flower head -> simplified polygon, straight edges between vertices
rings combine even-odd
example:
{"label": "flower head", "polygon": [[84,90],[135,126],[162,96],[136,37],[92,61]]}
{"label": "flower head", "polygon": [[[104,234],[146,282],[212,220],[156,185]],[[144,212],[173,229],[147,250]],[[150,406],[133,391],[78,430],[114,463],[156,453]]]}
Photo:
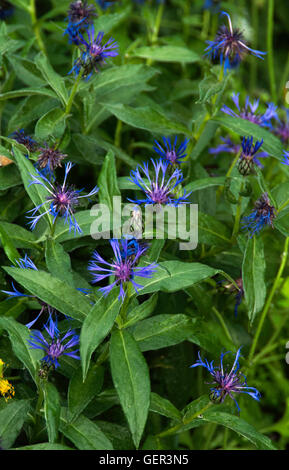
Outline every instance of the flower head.
{"label": "flower head", "polygon": [[243,218],[243,229],[247,229],[250,234],[251,239],[255,233],[259,233],[263,228],[264,226],[269,225],[274,228],[273,221],[276,216],[276,212],[275,207],[270,204],[270,201],[267,193],[264,193],[255,203],[255,207],[253,212],[248,216]]}
{"label": "flower head", "polygon": [[[183,175],[180,169],[176,168],[170,176],[168,173],[168,168],[171,164],[166,160],[165,162],[162,157],[158,160],[150,159],[153,166],[154,174],[153,178],[150,177],[148,163],[143,163],[143,166],[138,165],[135,171],[131,171],[131,176],[130,180],[138,186],[144,193],[146,197],[145,199],[133,200],[129,199],[129,201],[139,204],[152,204],[165,205],[167,204],[177,206],[180,204],[188,203],[187,199],[191,193],[186,193],[180,186],[183,181]],[[145,181],[141,173],[143,173],[145,178],[149,181]],[[180,194],[178,193],[175,191],[180,190]]]}
{"label": "flower head", "polygon": [[238,308],[241,303],[244,296],[243,281],[242,277],[241,277],[237,279],[236,278],[235,283],[239,289],[237,289],[235,285],[232,283],[223,286],[230,292],[236,292],[235,299],[234,313],[237,318],[238,310]]}
{"label": "flower head", "polygon": [[3,398],[4,396],[5,401],[12,398],[15,394],[14,387],[10,384],[8,380],[4,378],[4,368],[5,364],[1,358],[0,360],[0,394]]}
{"label": "flower head", "polygon": [[235,403],[239,412],[240,408],[233,394],[245,393],[249,395],[255,400],[259,401],[261,397],[259,392],[256,388],[247,386],[246,378],[240,371],[239,358],[241,348],[239,348],[236,354],[234,362],[230,371],[223,367],[223,359],[226,354],[230,353],[230,351],[221,354],[219,367],[214,367],[213,360],[210,364],[206,358],[203,362],[199,351],[197,362],[191,366],[193,368],[199,366],[201,366],[207,369],[213,378],[213,381],[209,383],[214,386],[211,389],[211,397],[212,401],[222,403],[228,395]]}
{"label": "flower head", "polygon": [[[240,173],[245,176],[251,173],[255,164],[260,167],[263,167],[259,159],[260,158],[268,157],[268,153],[264,152],[258,152],[260,149],[263,143],[263,139],[260,141],[256,141],[255,146],[253,143],[253,136],[249,137],[243,137],[242,144],[242,151],[238,163],[238,168]],[[258,157],[256,154],[258,153]]]}
{"label": "flower head", "polygon": [[233,29],[231,19],[229,14],[225,12],[221,12],[221,15],[225,15],[228,20],[228,26],[223,25],[219,28],[214,41],[205,41],[210,45],[205,49],[206,55],[210,56],[212,59],[217,58],[220,60],[221,65],[224,65],[224,70],[237,67],[247,53],[250,53],[261,59],[267,53],[249,48],[246,43],[242,32],[238,29]]}
{"label": "flower head", "polygon": [[11,138],[15,140],[20,144],[24,145],[27,149],[29,152],[33,152],[36,150],[37,146],[37,142],[29,136],[25,134],[25,133],[24,129],[21,129],[14,132],[10,135]]}
{"label": "flower head", "polygon": [[215,155],[215,156],[219,154],[224,152],[225,153],[238,154],[241,148],[241,145],[233,143],[230,137],[221,137],[221,139],[222,143],[217,146],[217,147],[209,149],[209,153]]}
{"label": "flower head", "polygon": [[180,164],[182,159],[186,157],[186,151],[189,140],[185,139],[177,149],[177,135],[172,145],[170,138],[163,137],[163,147],[156,139],[154,149],[164,160],[169,162],[171,165]]}
{"label": "flower head", "polygon": [[79,349],[70,350],[79,344],[79,337],[74,330],[69,329],[66,334],[62,336],[59,332],[56,321],[54,322],[51,317],[48,322],[44,327],[49,337],[46,341],[44,336],[40,331],[36,330],[31,334],[31,339],[28,341],[31,347],[30,349],[39,349],[44,351],[45,355],[42,359],[42,362],[52,365],[56,368],[60,365],[58,361],[61,356],[68,356],[79,360],[80,358],[77,353]]}
{"label": "flower head", "polygon": [[[50,181],[38,171],[37,176],[31,175],[32,177],[30,184],[38,184],[43,186],[47,190],[48,194],[46,201],[28,212],[33,214],[27,218],[32,219],[30,223],[32,229],[34,229],[39,220],[46,214],[51,214],[54,218],[54,222],[57,217],[64,218],[64,223],[69,223],[69,230],[74,229],[75,232],[82,233],[74,215],[75,209],[79,204],[79,199],[84,198],[89,198],[98,192],[98,188],[95,186],[89,194],[80,196],[81,190],[76,190],[74,187],[67,184],[67,177],[72,167],[72,163],[68,162],[65,166],[65,177],[62,185],[55,184]],[[43,208],[47,209],[39,215],[35,214]]]}
{"label": "flower head", "polygon": [[125,292],[125,288],[128,283],[132,283],[137,293],[137,288],[143,287],[134,281],[136,276],[146,278],[151,278],[156,270],[158,266],[154,263],[144,267],[137,267],[141,257],[146,252],[147,247],[140,244],[136,241],[132,244],[130,240],[124,239],[118,240],[113,238],[110,243],[114,253],[114,258],[111,264],[101,257],[97,251],[94,251],[92,259],[89,263],[88,270],[92,273],[93,277],[92,283],[96,283],[111,276],[114,276],[114,282],[108,286],[101,288],[100,291],[106,296],[112,290],[114,286],[118,286],[120,290],[119,294],[119,298],[124,299],[126,294]]}
{"label": "flower head", "polygon": [[75,62],[73,67],[70,73],[74,72],[77,76],[82,70],[83,78],[89,79],[94,71],[99,72],[100,67],[106,64],[106,59],[110,57],[114,57],[118,55],[118,43],[111,37],[106,43],[102,44],[104,32],[99,32],[95,38],[95,32],[93,24],[87,31],[88,38],[86,41],[80,33],[80,48],[82,52],[79,58]]}
{"label": "flower head", "polygon": [[239,113],[237,113],[229,107],[225,105],[220,110],[233,117],[239,117],[254,123],[263,127],[272,127],[271,119],[276,118],[277,114],[276,113],[277,107],[272,103],[267,104],[267,109],[264,114],[256,113],[259,106],[259,100],[255,100],[252,104],[250,101],[248,95],[245,102],[245,106],[241,109],[239,102],[239,93],[233,93],[232,99]]}
{"label": "flower head", "polygon": [[39,170],[43,176],[50,178],[54,178],[54,170],[58,167],[62,167],[61,163],[63,159],[64,159],[68,156],[56,148],[56,144],[50,147],[46,144],[44,147],[40,147],[38,150],[40,153],[36,162],[36,166]]}
{"label": "flower head", "polygon": [[82,20],[84,20],[84,24],[90,24],[93,22],[93,18],[97,16],[96,12],[95,7],[94,5],[88,5],[88,4],[87,0],[78,0],[71,3],[69,8],[68,15],[69,20],[73,23],[78,23]]}

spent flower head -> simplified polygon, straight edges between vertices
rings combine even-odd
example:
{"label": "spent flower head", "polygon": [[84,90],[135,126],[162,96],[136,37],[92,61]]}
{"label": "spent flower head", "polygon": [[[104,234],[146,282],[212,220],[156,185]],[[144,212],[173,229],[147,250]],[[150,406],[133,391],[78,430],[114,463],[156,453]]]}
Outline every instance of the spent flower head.
{"label": "spent flower head", "polygon": [[275,206],[271,205],[270,200],[267,193],[265,193],[255,202],[255,206],[253,212],[249,216],[243,217],[243,230],[247,230],[250,234],[250,238],[252,238],[256,232],[258,234],[266,225],[270,225],[274,229],[273,221],[276,216],[276,211]]}
{"label": "spent flower head", "polygon": [[205,50],[206,54],[212,59],[218,58],[224,67],[225,72],[229,69],[238,66],[245,56],[249,53],[259,58],[263,59],[263,56],[267,53],[252,49],[247,46],[243,33],[238,28],[233,28],[230,16],[227,12],[221,12],[221,15],[226,15],[228,22],[228,26],[224,24],[219,28],[214,41],[206,41],[208,46]]}
{"label": "spent flower head", "polygon": [[201,357],[200,352],[198,354],[198,360],[191,367],[193,368],[199,366],[206,368],[212,376],[213,380],[210,384],[214,386],[211,389],[211,393],[210,397],[213,402],[222,403],[228,395],[235,403],[239,412],[240,408],[235,398],[235,394],[245,393],[249,395],[255,400],[259,401],[261,397],[260,393],[256,388],[248,386],[246,378],[240,371],[239,359],[241,347],[237,352],[231,369],[224,368],[223,361],[224,356],[230,353],[230,351],[221,354],[220,360],[220,364],[218,367],[214,367],[214,361],[209,363],[206,358],[204,361]]}
{"label": "spent flower head", "polygon": [[151,278],[158,267],[155,263],[153,263],[143,267],[137,267],[141,257],[144,255],[148,248],[148,246],[137,242],[125,239],[118,240],[114,239],[110,240],[110,244],[114,254],[114,258],[111,263],[104,260],[97,251],[94,251],[91,262],[89,262],[88,269],[92,274],[93,278],[92,283],[97,283],[112,276],[114,277],[114,281],[108,286],[100,288],[100,291],[106,296],[115,286],[119,287],[119,299],[124,299],[126,294],[126,287],[131,283],[137,293],[137,289],[143,286],[135,282],[135,277]]}
{"label": "spent flower head", "polygon": [[50,146],[46,144],[42,147],[38,148],[39,155],[35,166],[36,166],[43,176],[54,179],[54,172],[57,167],[61,167],[62,160],[66,158],[67,154],[62,153],[58,148],[57,150],[57,144]]}
{"label": "spent flower head", "polygon": [[[68,162],[65,166],[65,176],[62,185],[57,184],[50,181],[38,171],[36,176],[31,174],[32,179],[29,184],[35,184],[43,186],[47,190],[48,194],[45,202],[42,203],[35,208],[27,212],[33,214],[27,218],[31,219],[30,225],[32,230],[34,229],[38,222],[44,215],[49,214],[53,216],[55,222],[56,218],[59,217],[63,219],[65,224],[69,222],[69,232],[72,228],[76,232],[82,232],[77,222],[74,214],[81,198],[89,198],[93,196],[98,192],[98,188],[94,187],[90,193],[86,195],[79,195],[84,189],[77,190],[72,186],[67,184],[67,177],[70,171],[73,166],[71,162]],[[45,209],[42,213],[36,215],[38,211]]]}
{"label": "spent flower head", "polygon": [[36,150],[37,146],[38,145],[36,141],[29,136],[25,134],[25,133],[24,129],[19,129],[12,133],[10,136],[12,139],[16,140],[16,142],[25,146],[29,152],[33,152]]}

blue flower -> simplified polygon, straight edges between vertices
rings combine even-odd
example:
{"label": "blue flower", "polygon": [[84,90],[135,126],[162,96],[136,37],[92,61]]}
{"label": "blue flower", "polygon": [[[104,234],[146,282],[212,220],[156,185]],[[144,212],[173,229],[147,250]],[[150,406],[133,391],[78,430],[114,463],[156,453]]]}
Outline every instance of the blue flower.
{"label": "blue flower", "polygon": [[138,264],[142,255],[146,252],[147,248],[139,245],[131,252],[131,243],[126,239],[116,240],[118,239],[111,239],[110,244],[114,253],[114,258],[111,264],[101,257],[97,251],[94,251],[92,258],[88,266],[88,270],[92,273],[93,277],[92,283],[97,283],[111,276],[114,276],[114,283],[99,289],[106,296],[115,286],[119,286],[119,299],[124,299],[126,294],[125,289],[128,283],[131,283],[134,287],[135,291],[143,286],[135,282],[135,277],[151,278],[156,270],[158,266],[154,263],[144,267],[137,267]]}
{"label": "blue flower", "polygon": [[177,135],[172,145],[170,138],[163,137],[163,147],[156,139],[154,149],[165,161],[167,161],[172,165],[181,163],[181,159],[185,158],[187,156],[186,152],[189,141],[187,138],[183,141],[177,149]]}
{"label": "blue flower", "polygon": [[[251,173],[253,169],[254,164],[262,168],[263,166],[259,160],[259,158],[263,158],[268,157],[268,152],[258,152],[263,143],[263,139],[260,141],[256,141],[255,145],[253,145],[253,136],[249,137],[243,137],[242,144],[242,152],[239,159],[238,164],[238,168],[240,173],[245,176]],[[258,157],[256,154],[258,153]]]}
{"label": "blue flower", "polygon": [[254,103],[250,103],[249,96],[246,97],[245,106],[244,108],[241,108],[239,102],[239,93],[233,93],[232,99],[239,112],[237,113],[227,106],[225,104],[220,110],[233,117],[239,117],[254,123],[263,127],[272,127],[271,119],[276,118],[277,114],[276,115],[277,106],[274,105],[274,103],[267,103],[267,110],[262,114],[256,114],[259,104],[259,100],[255,100]]}
{"label": "blue flower", "polygon": [[28,342],[32,348],[29,349],[39,349],[44,351],[45,355],[41,360],[51,366],[52,365],[56,368],[60,366],[58,361],[61,356],[68,356],[80,360],[78,353],[79,349],[70,350],[79,344],[79,336],[75,334],[74,330],[69,329],[65,335],[61,336],[57,327],[57,320],[54,322],[50,317],[48,323],[44,327],[49,336],[47,341],[40,331],[36,330],[32,333],[31,338]]}
{"label": "blue flower", "polygon": [[233,143],[231,139],[228,137],[224,138],[220,136],[222,143],[220,144],[214,148],[209,148],[209,153],[215,155],[215,156],[221,153],[228,153],[235,154],[235,155],[239,153],[241,148],[241,145]]}
{"label": "blue flower", "polygon": [[[153,178],[150,177],[148,163],[143,163],[143,166],[138,165],[135,171],[131,171],[131,176],[130,181],[136,184],[144,193],[146,197],[145,199],[134,200],[128,199],[130,201],[139,204],[167,204],[177,206],[180,204],[188,203],[190,202],[186,200],[191,193],[188,193],[180,186],[183,181],[183,175],[180,169],[176,168],[169,174],[168,169],[172,165],[166,160],[165,162],[162,157],[158,160],[151,159],[153,167],[155,173]],[[148,182],[143,179],[141,172],[143,173]]]}
{"label": "blue flower", "polygon": [[81,53],[80,57],[76,60],[73,67],[69,73],[74,72],[77,76],[82,70],[83,76],[87,81],[91,76],[93,71],[98,72],[100,67],[104,64],[106,64],[106,59],[110,57],[114,57],[118,55],[118,43],[111,37],[104,45],[102,43],[104,32],[99,32],[95,39],[95,32],[93,24],[87,31],[88,40],[86,41],[80,33],[80,45]]}
{"label": "blue flower", "polygon": [[16,140],[16,142],[23,145],[27,148],[29,152],[33,152],[36,150],[37,146],[38,145],[36,141],[29,136],[25,134],[25,132],[23,128],[12,133],[9,137],[15,140]]}
{"label": "blue flower", "polygon": [[226,73],[227,69],[233,68],[239,65],[239,64],[247,53],[250,53],[261,59],[267,53],[252,49],[247,46],[242,32],[237,29],[233,29],[230,16],[227,12],[221,12],[221,15],[225,15],[228,20],[228,28],[226,25],[222,25],[219,29],[217,33],[214,41],[206,41],[209,46],[205,50],[206,54],[212,59],[218,58]]}
{"label": "blue flower", "polygon": [[243,230],[248,230],[250,234],[250,238],[252,238],[256,232],[258,234],[267,224],[274,228],[273,221],[276,216],[275,211],[275,207],[271,205],[267,193],[265,193],[256,201],[254,211],[248,216],[243,218]]}
{"label": "blue flower", "polygon": [[199,351],[198,356],[198,360],[191,367],[201,366],[207,369],[213,378],[213,382],[209,383],[212,385],[210,398],[215,402],[222,403],[228,395],[235,403],[239,412],[240,408],[233,394],[245,393],[249,395],[255,400],[259,401],[261,397],[260,393],[256,388],[248,386],[246,378],[240,371],[239,359],[241,348],[238,348],[233,365],[230,371],[224,368],[223,363],[223,359],[226,354],[230,353],[230,351],[221,354],[219,367],[214,367],[214,360],[210,364],[206,358],[203,362]]}
{"label": "blue flower", "polygon": [[283,159],[282,163],[288,166],[289,166],[289,152],[284,150],[283,153]]}
{"label": "blue flower", "polygon": [[[80,196],[79,194],[84,190],[77,190],[72,186],[68,186],[66,181],[68,174],[73,166],[71,162],[68,162],[65,166],[65,177],[62,185],[55,184],[50,181],[38,171],[37,176],[31,175],[33,179],[30,182],[30,184],[38,184],[43,186],[49,194],[44,202],[28,212],[33,214],[27,218],[32,219],[30,225],[32,230],[34,229],[40,219],[46,214],[51,214],[54,218],[54,222],[57,217],[60,217],[64,219],[64,224],[69,223],[69,232],[72,228],[76,232],[82,233],[74,215],[76,206],[79,204],[79,198],[89,198],[98,192],[99,188],[95,187],[93,189],[89,194]],[[35,215],[42,208],[47,209],[39,215]],[[44,206],[48,204],[47,208]]]}
{"label": "blue flower", "polygon": [[88,25],[85,25],[85,18],[77,22],[69,22],[67,27],[64,32],[63,35],[68,35],[69,43],[70,44],[80,45],[81,41],[80,36],[84,29]]}

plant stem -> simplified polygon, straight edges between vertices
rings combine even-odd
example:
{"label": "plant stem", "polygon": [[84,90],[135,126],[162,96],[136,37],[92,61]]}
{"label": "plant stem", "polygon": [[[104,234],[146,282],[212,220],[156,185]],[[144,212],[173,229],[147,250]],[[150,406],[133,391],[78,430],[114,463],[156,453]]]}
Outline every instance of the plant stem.
{"label": "plant stem", "polygon": [[37,41],[39,48],[46,56],[46,51],[45,46],[42,39],[40,30],[37,18],[36,11],[35,0],[30,0],[29,12],[30,12],[31,19],[32,25]]}
{"label": "plant stem", "polygon": [[[234,239],[237,235],[239,231],[240,220],[241,216],[242,202],[242,197],[240,194],[239,196],[236,211],[235,221],[234,224],[232,236],[232,239]],[[240,192],[242,191],[244,185],[242,181]]]}
{"label": "plant stem", "polygon": [[[252,0],[251,3],[252,28],[254,32],[253,48],[256,49],[258,48],[257,38],[258,36],[257,32],[258,32],[259,21],[257,0]],[[254,92],[256,87],[257,75],[257,62],[256,60],[252,60],[250,64],[250,86],[251,92]]]}
{"label": "plant stem", "polygon": [[118,119],[117,122],[115,133],[114,144],[115,146],[120,148],[121,146],[121,141],[122,125],[122,121]]}
{"label": "plant stem", "polygon": [[[151,45],[155,45],[157,42],[160,28],[163,14],[164,10],[164,2],[161,2],[159,5],[157,13],[152,35],[151,40]],[[152,65],[153,61],[152,59],[147,59],[147,65],[150,66]]]}
{"label": "plant stem", "polygon": [[81,69],[74,84],[71,91],[68,102],[67,103],[65,111],[65,115],[68,115],[70,112],[71,108],[73,104],[74,98],[78,90],[78,87],[82,77],[83,73],[83,72]]}
{"label": "plant stem", "polygon": [[228,329],[222,316],[218,310],[214,307],[213,306],[213,311],[217,317],[224,330],[225,333],[228,339],[233,343],[233,340],[231,335]]}
{"label": "plant stem", "polygon": [[268,0],[268,15],[267,19],[268,23],[267,28],[267,40],[268,62],[268,67],[270,83],[271,96],[274,103],[276,103],[277,99],[276,89],[275,74],[274,67],[273,44],[273,36],[274,14],[274,0]]}
{"label": "plant stem", "polygon": [[257,345],[258,341],[263,325],[271,304],[273,298],[284,270],[288,256],[289,237],[286,237],[283,252],[281,256],[281,261],[279,269],[273,285],[265,305],[262,313],[260,319],[254,338],[251,348],[249,356],[249,361],[252,361]]}

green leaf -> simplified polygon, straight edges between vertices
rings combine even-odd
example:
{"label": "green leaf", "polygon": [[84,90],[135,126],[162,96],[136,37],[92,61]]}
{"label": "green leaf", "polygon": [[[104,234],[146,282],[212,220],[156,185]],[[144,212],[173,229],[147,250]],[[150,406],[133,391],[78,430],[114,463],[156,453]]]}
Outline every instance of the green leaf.
{"label": "green leaf", "polygon": [[254,237],[248,239],[243,262],[242,271],[243,283],[245,298],[248,308],[248,314],[251,324],[254,320],[256,315],[263,307],[266,297],[265,270],[266,266],[265,259],[263,242],[261,237],[252,236]]}
{"label": "green leaf", "polygon": [[101,297],[95,305],[90,310],[82,326],[80,337],[80,350],[83,374],[83,378],[85,379],[89,366],[91,356],[94,351],[109,333],[113,326],[121,305],[116,293],[114,291],[105,298]]}
{"label": "green leaf", "polygon": [[162,397],[156,393],[152,392],[151,394],[150,407],[150,411],[154,412],[171,419],[179,421],[183,418],[182,417],[180,411],[168,400]]}
{"label": "green leaf", "polygon": [[261,127],[256,124],[244,119],[240,118],[234,118],[227,116],[223,116],[221,117],[217,117],[212,121],[218,123],[242,136],[253,136],[255,140],[259,140],[259,142],[263,138],[264,142],[262,146],[262,150],[268,152],[272,156],[279,160],[283,160],[283,149],[280,140],[275,136],[267,130]]}
{"label": "green leaf", "polygon": [[198,238],[200,243],[204,243],[210,245],[222,246],[227,245],[231,243],[231,235],[229,229],[225,226],[223,222],[218,221],[215,217],[203,213],[199,211],[198,214]]}
{"label": "green leaf", "polygon": [[43,96],[47,96],[53,98],[57,98],[56,94],[52,91],[48,89],[43,87],[42,88],[38,87],[40,88],[27,88],[6,92],[7,93],[0,94],[0,101],[4,101],[25,96],[39,96],[37,95]]}
{"label": "green leaf", "polygon": [[98,195],[100,203],[105,204],[109,207],[110,212],[114,211],[113,210],[113,196],[120,196],[120,191],[118,187],[117,176],[116,172],[115,159],[113,152],[109,151],[106,156],[99,175],[98,180],[99,191]]}
{"label": "green leaf", "polygon": [[17,260],[20,259],[20,256],[13,243],[13,242],[8,235],[4,228],[0,224],[0,239],[1,243],[6,255],[11,262],[15,265]]}
{"label": "green leaf", "polygon": [[5,231],[15,248],[36,248],[36,239],[34,233],[27,230],[18,225],[6,222],[1,221],[1,226]]}
{"label": "green leaf", "polygon": [[127,18],[131,10],[130,6],[127,8],[122,8],[122,11],[116,13],[104,14],[100,16],[96,19],[94,23],[95,29],[97,31],[104,31],[105,34],[109,32]]}
{"label": "green leaf", "polygon": [[174,345],[184,341],[194,335],[195,331],[194,322],[192,318],[182,314],[160,314],[139,322],[133,327],[130,330],[135,340],[137,341],[141,351],[154,350]]}
{"label": "green leaf", "polygon": [[29,450],[43,451],[52,450],[58,451],[59,450],[73,450],[73,449],[67,446],[60,444],[53,444],[46,442],[48,443],[43,443],[25,446],[23,447],[14,448],[13,450],[18,450],[22,451]]}
{"label": "green leaf", "polygon": [[153,294],[148,300],[135,307],[131,310],[127,316],[127,321],[121,326],[124,328],[131,326],[141,320],[151,315],[153,312],[156,306],[158,298],[157,294]]}
{"label": "green leaf", "polygon": [[136,447],[138,447],[145,425],[147,418],[150,401],[150,382],[148,366],[136,342],[130,334],[124,330],[115,330],[112,334],[110,346],[110,355],[111,369],[113,381],[118,394],[123,411],[128,421],[134,442]]}
{"label": "green leaf", "polygon": [[39,53],[34,60],[37,67],[40,71],[46,81],[59,97],[62,102],[65,107],[68,100],[68,93],[65,86],[64,79],[54,71],[46,56],[42,53]]}
{"label": "green leaf", "polygon": [[8,59],[15,72],[16,76],[24,83],[30,87],[44,87],[45,83],[40,72],[34,63],[34,62],[26,58],[24,58],[18,55],[9,55]]}
{"label": "green leaf", "polygon": [[71,417],[67,409],[62,409],[61,415],[60,426],[60,430],[78,449],[83,450],[113,450],[113,447],[110,441],[97,425],[81,414],[77,419],[72,422]]}
{"label": "green leaf", "polygon": [[45,251],[45,255],[46,263],[47,267],[52,275],[66,282],[71,286],[74,287],[73,273],[72,272],[71,265],[70,256],[66,253],[61,244],[50,238],[46,239]]}
{"label": "green leaf", "polygon": [[134,50],[132,56],[135,57],[139,57],[161,62],[170,62],[193,63],[201,60],[200,56],[190,49],[184,47],[174,46],[158,46],[142,47]]}
{"label": "green leaf", "polygon": [[205,125],[204,130],[203,130],[194,147],[190,157],[192,160],[196,160],[203,151],[209,144],[212,139],[216,134],[216,131],[218,127],[217,123],[212,121],[208,121]]}
{"label": "green leaf", "polygon": [[248,423],[242,419],[238,417],[224,412],[216,411],[209,411],[205,413],[202,419],[206,422],[214,423],[220,425],[224,426],[234,431],[238,434],[242,436],[254,444],[258,449],[265,450],[277,450],[269,438],[260,433],[252,426]]}
{"label": "green leaf", "polygon": [[179,122],[172,121],[158,111],[148,106],[136,108],[121,104],[114,104],[103,103],[103,106],[120,120],[129,125],[136,128],[147,130],[150,132],[168,135],[174,133],[180,133],[189,134],[188,128]]}
{"label": "green leaf", "polygon": [[55,238],[58,242],[62,242],[67,241],[73,239],[80,238],[85,236],[89,236],[91,232],[91,226],[94,220],[90,210],[85,210],[79,212],[75,214],[75,218],[82,231],[81,233],[76,233],[72,230],[69,230],[69,224],[64,224],[64,220],[60,218],[56,223],[55,234]]}
{"label": "green leaf", "polygon": [[13,444],[20,432],[22,428],[24,423],[28,417],[28,413],[30,405],[28,400],[13,400],[0,410],[0,426],[1,446],[5,449],[9,449]]}
{"label": "green leaf", "polygon": [[58,432],[60,420],[60,414],[61,410],[60,403],[60,397],[58,392],[55,386],[51,382],[46,382],[44,388],[44,413],[45,417],[48,436],[50,443],[55,443],[58,437]]}
{"label": "green leaf", "polygon": [[[11,164],[1,168],[0,177],[0,191],[4,191],[5,190],[19,185],[22,183],[19,172],[16,166],[12,164]],[[1,154],[2,156],[2,151]]]}
{"label": "green leaf", "polygon": [[66,120],[67,116],[65,116],[64,112],[60,108],[57,107],[52,109],[42,116],[38,121],[35,128],[35,135],[36,139],[40,140],[44,140],[52,136],[56,138],[61,138],[65,130]]}
{"label": "green leaf", "polygon": [[185,190],[188,192],[192,191],[192,192],[204,189],[211,187],[224,185],[226,177],[208,177],[210,178],[205,178],[196,180],[191,182],[185,186]]}
{"label": "green leaf", "polygon": [[166,261],[158,264],[158,269],[151,279],[142,279],[141,283],[144,287],[138,291],[142,295],[160,290],[166,292],[175,292],[195,284],[213,276],[221,272],[220,270],[198,263],[187,263],[179,261]]}
{"label": "green leaf", "polygon": [[80,321],[84,320],[91,309],[90,301],[82,294],[65,282],[54,277],[50,274],[44,271],[28,269],[24,270],[19,268],[14,268],[4,267],[5,271],[31,293],[52,307],[68,316]]}
{"label": "green leaf", "polygon": [[8,318],[0,317],[0,329],[3,329],[7,331],[12,345],[12,348],[16,356],[24,365],[28,370],[34,381],[36,376],[38,358],[39,359],[42,353],[38,351],[31,349],[28,341],[30,338],[30,336],[28,328],[14,320],[13,318]]}
{"label": "green leaf", "polygon": [[68,404],[69,410],[71,414],[71,419],[73,420],[82,413],[96,395],[100,393],[102,387],[104,375],[104,369],[101,367],[92,367],[88,372],[84,381],[82,379],[82,372],[80,368],[76,370],[69,384],[68,397]]}

